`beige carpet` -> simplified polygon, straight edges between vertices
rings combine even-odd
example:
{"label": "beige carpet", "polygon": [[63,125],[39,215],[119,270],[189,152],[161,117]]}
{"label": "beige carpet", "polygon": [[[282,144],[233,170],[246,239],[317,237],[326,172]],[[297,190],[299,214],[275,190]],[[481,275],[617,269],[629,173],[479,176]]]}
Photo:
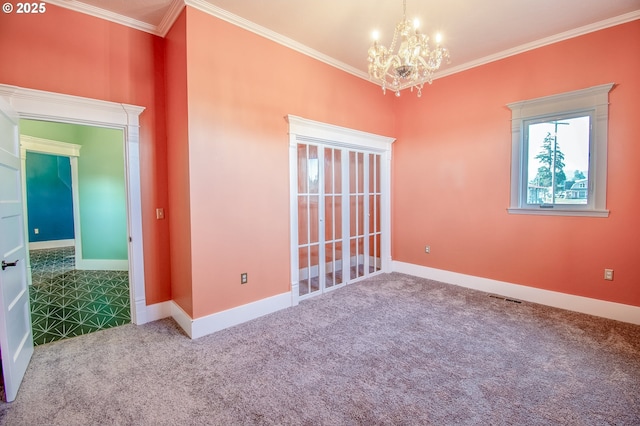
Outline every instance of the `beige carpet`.
{"label": "beige carpet", "polygon": [[399,274],[388,274],[375,277],[262,318],[194,341],[188,339],[170,319],[141,326],[127,325],[37,347],[16,401],[10,404],[0,403],[0,425],[87,425],[98,424],[175,425],[210,424],[221,425],[268,424],[343,425],[413,424],[579,425],[640,425],[640,327],[527,303],[513,303],[478,292]]}

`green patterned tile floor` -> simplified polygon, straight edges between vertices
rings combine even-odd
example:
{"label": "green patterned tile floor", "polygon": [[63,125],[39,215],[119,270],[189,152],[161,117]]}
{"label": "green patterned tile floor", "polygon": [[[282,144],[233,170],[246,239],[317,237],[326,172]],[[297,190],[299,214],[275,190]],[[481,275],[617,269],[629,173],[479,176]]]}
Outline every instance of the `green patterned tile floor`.
{"label": "green patterned tile floor", "polygon": [[[82,271],[73,269],[73,265],[69,266],[69,255],[66,253],[63,267],[56,268],[55,263],[61,259],[50,260],[56,256],[39,253],[35,256],[47,258],[47,267],[32,261],[33,284],[30,288],[30,298],[34,344],[38,345],[124,324],[130,323],[130,301],[128,271]],[[51,250],[39,250],[36,252],[43,252]]]}

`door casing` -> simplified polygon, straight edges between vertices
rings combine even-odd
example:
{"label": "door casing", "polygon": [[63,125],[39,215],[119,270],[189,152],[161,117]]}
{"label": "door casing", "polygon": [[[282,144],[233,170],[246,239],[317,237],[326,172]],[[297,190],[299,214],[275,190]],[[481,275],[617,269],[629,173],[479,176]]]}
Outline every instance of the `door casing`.
{"label": "door casing", "polygon": [[127,215],[129,234],[129,243],[128,248],[131,309],[131,319],[134,324],[143,324],[147,322],[147,310],[145,292],[145,286],[140,179],[139,130],[139,115],[144,111],[144,107],[86,98],[7,85],[0,84],[0,96],[5,99],[17,113],[20,119],[41,120],[119,129],[123,131],[125,147],[125,168],[127,188]]}

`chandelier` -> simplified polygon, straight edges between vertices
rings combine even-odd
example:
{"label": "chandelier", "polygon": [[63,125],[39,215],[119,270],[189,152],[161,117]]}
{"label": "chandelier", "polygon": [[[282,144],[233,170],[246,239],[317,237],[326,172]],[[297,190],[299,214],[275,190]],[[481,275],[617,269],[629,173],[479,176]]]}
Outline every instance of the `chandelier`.
{"label": "chandelier", "polygon": [[[369,74],[371,80],[381,85],[384,94],[389,89],[394,91],[396,96],[400,97],[400,91],[406,88],[417,89],[417,96],[421,97],[424,83],[432,83],[433,73],[439,69],[443,61],[449,62],[449,53],[447,49],[440,46],[441,37],[438,33],[436,37],[436,45],[433,49],[430,45],[428,36],[419,32],[417,19],[413,24],[406,19],[406,0],[403,0],[403,20],[396,25],[392,42],[389,49],[377,43],[378,34],[374,31],[374,41],[368,52]],[[396,45],[399,40],[399,45],[396,53]]]}

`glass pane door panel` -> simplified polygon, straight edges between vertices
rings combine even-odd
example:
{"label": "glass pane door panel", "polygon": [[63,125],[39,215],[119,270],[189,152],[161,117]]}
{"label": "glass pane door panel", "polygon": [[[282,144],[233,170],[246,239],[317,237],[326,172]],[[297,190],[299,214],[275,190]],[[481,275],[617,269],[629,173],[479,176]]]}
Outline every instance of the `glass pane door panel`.
{"label": "glass pane door panel", "polygon": [[298,146],[298,194],[304,194],[308,193],[308,188],[307,184],[308,180],[307,163],[308,163],[307,146],[308,145],[300,144]]}
{"label": "glass pane door panel", "polygon": [[330,288],[336,285],[335,276],[335,242],[331,242],[326,244],[325,249],[325,287]]}
{"label": "glass pane door panel", "polygon": [[309,196],[308,204],[309,226],[309,243],[317,243],[319,236],[319,196],[315,195],[313,196]]}
{"label": "glass pane door panel", "polygon": [[309,240],[309,232],[308,228],[309,222],[309,215],[308,200],[306,195],[301,195],[303,196],[298,196],[298,244],[301,245],[308,244]]}
{"label": "glass pane door panel", "polygon": [[369,196],[369,201],[368,205],[369,209],[368,214],[368,222],[369,232],[375,232],[376,230],[375,224],[376,216],[376,211],[375,198],[374,194]]}
{"label": "glass pane door panel", "polygon": [[299,266],[299,295],[302,296],[306,295],[310,293],[309,268],[310,261],[309,258],[309,250],[307,246],[298,248]]}
{"label": "glass pane door panel", "polygon": [[375,198],[375,212],[376,212],[374,224],[374,228],[375,232],[380,232],[381,230],[381,195],[376,195]]}
{"label": "glass pane door panel", "polygon": [[360,153],[357,153],[357,192],[359,193],[363,193],[364,191],[364,155],[362,152],[358,152]]}
{"label": "glass pane door panel", "polygon": [[338,196],[334,198],[334,217],[335,223],[334,227],[335,233],[335,239],[338,240],[342,239],[342,230],[343,218],[342,197]]}
{"label": "glass pane door panel", "polygon": [[310,275],[309,279],[310,289],[311,293],[316,292],[320,290],[319,265],[319,244],[314,244],[310,246],[310,267],[309,271]]}
{"label": "glass pane door panel", "polygon": [[335,248],[334,257],[335,261],[333,274],[334,272],[335,285],[342,284],[343,282],[343,259],[342,242],[338,241],[339,242],[335,242],[334,247]]}
{"label": "glass pane door panel", "polygon": [[357,192],[357,184],[356,180],[357,178],[356,163],[357,165],[356,158],[356,152],[351,151],[349,154],[349,193],[353,193]]}
{"label": "glass pane door panel", "polygon": [[349,215],[349,227],[350,237],[354,237],[358,235],[357,224],[357,196],[351,195],[349,198],[350,202],[349,209],[350,214]]}
{"label": "glass pane door panel", "polygon": [[365,274],[364,263],[364,237],[359,237],[351,240],[350,247],[351,251],[350,268],[350,277],[352,280],[361,277]]}
{"label": "glass pane door panel", "polygon": [[369,249],[370,255],[369,268],[369,272],[372,273],[377,271],[381,269],[381,265],[380,234],[376,234],[378,235],[373,235],[369,237]]}
{"label": "glass pane door panel", "polygon": [[324,194],[335,194],[334,183],[334,178],[335,174],[334,165],[334,150],[328,148],[324,150]]}
{"label": "glass pane door panel", "polygon": [[335,239],[335,235],[336,229],[334,228],[335,216],[335,212],[334,195],[325,196],[325,212],[324,216],[325,232],[325,241],[331,241]]}
{"label": "glass pane door panel", "polygon": [[342,188],[342,151],[335,149],[331,151],[333,151],[334,161],[334,165],[333,194],[341,194],[343,189]]}
{"label": "glass pane door panel", "polygon": [[356,230],[356,235],[360,236],[364,234],[365,230],[364,225],[364,217],[365,211],[364,200],[364,196],[360,195],[357,198],[357,204],[356,215],[357,219]]}
{"label": "glass pane door panel", "polygon": [[307,168],[308,174],[309,193],[317,194],[319,190],[319,168],[320,164],[318,156],[318,147],[314,145],[308,145],[308,156],[309,156]]}

